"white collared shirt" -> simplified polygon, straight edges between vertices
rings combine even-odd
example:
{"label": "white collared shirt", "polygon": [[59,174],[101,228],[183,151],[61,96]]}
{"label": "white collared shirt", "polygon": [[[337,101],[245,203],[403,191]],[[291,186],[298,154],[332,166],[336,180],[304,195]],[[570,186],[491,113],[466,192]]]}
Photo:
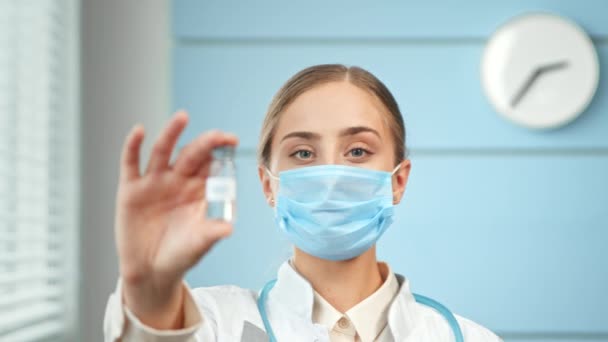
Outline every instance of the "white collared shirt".
{"label": "white collared shirt", "polygon": [[386,263],[380,262],[379,265],[381,275],[384,280],[382,284],[376,291],[366,298],[344,313],[342,313],[336,309],[314,290],[313,317],[313,322],[322,324],[329,328],[330,341],[335,342],[370,342],[378,340],[387,340],[386,336],[390,333],[386,328],[388,321],[388,310],[392,301],[399,291],[399,285],[397,279]]}
{"label": "white collared shirt", "polygon": [[[424,342],[453,341],[452,329],[443,317],[433,309],[417,303],[411,293],[408,279],[389,271],[387,264],[387,278],[378,290],[343,315],[329,310],[328,303],[322,303],[310,284],[287,261],[279,268],[277,281],[265,303],[270,323],[278,341],[317,341],[321,342],[356,341],[357,336],[362,341],[391,341]],[[263,341],[264,327],[257,306],[258,292],[230,285],[197,288],[192,290],[183,282],[186,288],[185,305],[186,328],[178,330],[157,330],[143,325],[123,303],[121,278],[119,278],[115,292],[109,297],[104,320],[104,334],[106,342],[114,342],[120,340],[124,342],[139,341],[148,342]],[[467,319],[455,315],[467,342],[498,342],[502,340],[487,329]],[[343,336],[335,335],[334,331],[337,323],[339,329],[341,316],[346,316],[353,329],[345,328]],[[393,294],[395,284],[398,290]],[[386,306],[387,298],[392,298]]]}

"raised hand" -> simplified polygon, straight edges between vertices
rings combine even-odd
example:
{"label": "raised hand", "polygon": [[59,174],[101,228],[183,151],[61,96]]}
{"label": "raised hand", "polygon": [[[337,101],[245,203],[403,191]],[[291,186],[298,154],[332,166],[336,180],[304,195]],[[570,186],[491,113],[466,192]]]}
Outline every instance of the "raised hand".
{"label": "raised hand", "polygon": [[213,148],[224,145],[237,145],[237,136],[217,131],[207,132],[194,140],[182,149],[172,164],[170,159],[177,140],[187,124],[188,118],[186,112],[178,112],[170,120],[155,143],[144,174],[139,171],[140,149],[144,136],[143,126],[137,125],[131,130],[124,143],[121,159],[120,179],[116,199],[115,233],[119,259],[120,272],[124,282],[124,298],[127,305],[143,323],[159,329],[179,328],[182,323],[183,288],[181,284],[184,274],[219,240],[232,233],[233,226],[226,222],[206,219],[205,184],[211,160]]}

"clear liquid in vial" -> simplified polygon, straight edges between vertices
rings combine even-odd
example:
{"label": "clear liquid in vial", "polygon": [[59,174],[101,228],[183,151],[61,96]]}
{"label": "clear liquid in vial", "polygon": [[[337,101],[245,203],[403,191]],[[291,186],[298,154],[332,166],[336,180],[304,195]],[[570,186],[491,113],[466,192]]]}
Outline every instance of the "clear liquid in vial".
{"label": "clear liquid in vial", "polygon": [[229,222],[234,222],[236,217],[236,200],[226,200],[224,201],[208,201],[207,216],[208,218],[213,219],[223,220]]}
{"label": "clear liquid in vial", "polygon": [[207,211],[207,218],[222,220],[229,222],[234,222],[236,217],[236,181],[233,177],[225,176],[215,176],[207,178],[206,189]]}
{"label": "clear liquid in vial", "polygon": [[234,146],[219,146],[212,151],[213,159],[210,168],[210,174],[206,181],[205,197],[207,202],[207,218],[222,220],[229,222],[234,222],[236,214],[236,173],[234,160],[235,152]]}

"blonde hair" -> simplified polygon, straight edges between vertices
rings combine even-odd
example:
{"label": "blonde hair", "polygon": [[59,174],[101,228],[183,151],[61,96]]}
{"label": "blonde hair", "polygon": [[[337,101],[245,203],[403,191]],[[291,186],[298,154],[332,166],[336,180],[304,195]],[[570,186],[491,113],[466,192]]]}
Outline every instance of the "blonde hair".
{"label": "blonde hair", "polygon": [[395,148],[395,165],[406,157],[405,137],[405,129],[404,122],[397,103],[390,91],[381,81],[368,71],[356,66],[347,66],[340,64],[323,64],[312,66],[302,70],[290,78],[278,91],[274,96],[268,108],[262,127],[258,148],[258,164],[269,167],[272,139],[281,116],[285,109],[300,95],[316,86],[331,82],[347,81],[373,95],[383,104],[387,112],[387,124],[391,131]]}

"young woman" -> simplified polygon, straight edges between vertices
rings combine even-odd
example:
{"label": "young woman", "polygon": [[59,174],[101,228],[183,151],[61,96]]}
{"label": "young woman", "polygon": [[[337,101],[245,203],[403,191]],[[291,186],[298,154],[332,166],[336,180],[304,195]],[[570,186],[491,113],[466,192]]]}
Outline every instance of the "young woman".
{"label": "young woman", "polygon": [[288,80],[273,99],[263,124],[259,148],[259,177],[268,205],[274,209],[278,228],[294,245],[294,255],[280,267],[276,280],[270,282],[259,292],[232,286],[207,287],[190,290],[183,280],[184,275],[219,240],[229,236],[233,228],[228,222],[205,219],[204,190],[213,148],[224,145],[237,145],[237,136],[217,131],[205,133],[183,148],[173,163],[170,158],[177,140],[187,123],[187,114],[180,112],[172,118],[156,142],[145,172],[139,170],[139,152],[144,133],[142,127],[136,125],[125,141],[122,157],[115,226],[121,277],[107,304],[104,326],[105,341],[452,341],[485,342],[502,341],[496,335],[474,322],[452,314],[444,307],[430,299],[411,293],[408,279],[393,272],[388,263],[377,261],[375,243],[392,222],[393,206],[399,203],[404,193],[411,165],[406,157],[404,123],[395,99],[382,82],[362,68],[339,65],[316,65],[301,71]]}

